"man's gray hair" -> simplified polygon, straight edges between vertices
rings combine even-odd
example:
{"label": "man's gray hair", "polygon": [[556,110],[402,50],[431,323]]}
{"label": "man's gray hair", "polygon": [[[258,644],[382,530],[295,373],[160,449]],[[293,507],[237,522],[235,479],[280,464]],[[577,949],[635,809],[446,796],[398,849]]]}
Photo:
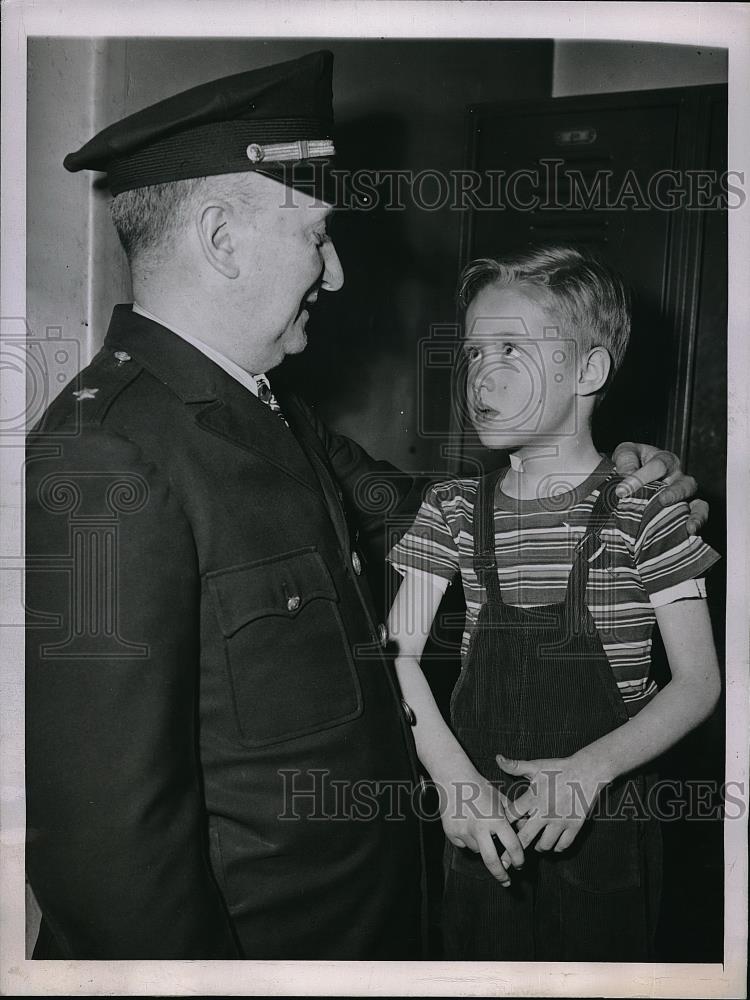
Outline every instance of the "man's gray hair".
{"label": "man's gray hair", "polygon": [[110,207],[111,217],[131,267],[135,265],[142,270],[149,270],[159,266],[174,250],[175,242],[184,231],[200,201],[209,196],[250,205],[252,201],[245,174],[229,174],[196,178],[137,188],[120,193],[112,201]]}

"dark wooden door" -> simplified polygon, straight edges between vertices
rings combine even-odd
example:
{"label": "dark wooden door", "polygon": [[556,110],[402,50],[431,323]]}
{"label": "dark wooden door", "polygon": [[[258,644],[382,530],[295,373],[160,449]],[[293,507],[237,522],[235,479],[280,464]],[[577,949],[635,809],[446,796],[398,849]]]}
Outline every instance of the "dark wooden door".
{"label": "dark wooden door", "polygon": [[[698,336],[710,336],[716,354],[724,357],[727,324],[721,310],[701,308],[706,239],[724,218],[721,179],[726,170],[726,87],[714,86],[552,99],[544,101],[475,105],[468,110],[468,166],[484,178],[474,208],[467,209],[461,247],[462,263],[479,256],[494,256],[542,243],[561,242],[587,246],[598,252],[622,273],[634,293],[633,328],[628,357],[597,417],[597,442],[605,450],[628,438],[664,445],[686,458],[691,432],[691,408]],[[713,240],[710,281],[723,291],[726,280],[726,244]],[[463,458],[469,458],[477,448],[472,432],[457,427],[463,434]]]}

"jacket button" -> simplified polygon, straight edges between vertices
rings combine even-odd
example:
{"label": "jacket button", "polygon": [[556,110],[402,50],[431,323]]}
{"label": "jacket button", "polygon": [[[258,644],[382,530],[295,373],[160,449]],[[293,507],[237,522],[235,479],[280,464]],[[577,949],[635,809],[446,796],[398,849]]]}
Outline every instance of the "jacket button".
{"label": "jacket button", "polygon": [[351,558],[352,564],[355,574],[359,576],[362,571],[362,566],[360,558],[357,552],[353,551]]}
{"label": "jacket button", "polygon": [[414,712],[408,703],[403,699],[401,703],[406,716],[410,724],[413,728],[416,724],[416,717]]}
{"label": "jacket button", "polygon": [[381,645],[381,646],[385,647],[387,643],[388,639],[388,632],[385,624],[380,624],[378,627],[378,639]]}
{"label": "jacket button", "polygon": [[294,612],[299,608],[301,601],[299,595],[293,595],[288,598],[287,603],[287,608],[289,612]]}

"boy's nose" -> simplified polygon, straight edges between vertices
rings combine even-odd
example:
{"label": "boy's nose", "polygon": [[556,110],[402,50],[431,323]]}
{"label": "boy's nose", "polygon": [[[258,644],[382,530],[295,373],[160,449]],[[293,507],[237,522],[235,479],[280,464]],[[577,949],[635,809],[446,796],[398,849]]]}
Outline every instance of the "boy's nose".
{"label": "boy's nose", "polygon": [[492,391],[493,383],[486,373],[479,372],[472,381],[472,390],[474,397],[477,402],[481,401],[481,395],[483,390],[486,392]]}

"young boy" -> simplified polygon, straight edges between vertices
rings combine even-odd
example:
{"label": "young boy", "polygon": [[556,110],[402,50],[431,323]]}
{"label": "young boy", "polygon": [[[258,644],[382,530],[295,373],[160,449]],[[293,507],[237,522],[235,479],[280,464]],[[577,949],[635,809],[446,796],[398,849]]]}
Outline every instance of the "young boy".
{"label": "young boy", "polygon": [[[620,280],[599,261],[570,248],[550,246],[512,259],[474,261],[462,274],[459,299],[466,310],[467,403],[472,421],[484,446],[511,451],[510,466],[483,477],[446,481],[432,487],[412,526],[388,557],[404,578],[390,613],[389,632],[398,645],[396,667],[405,699],[414,711],[417,751],[441,794],[441,818],[447,838],[444,925],[446,958],[480,960],[651,961],[661,865],[659,824],[647,815],[649,776],[644,767],[707,717],[720,697],[720,678],[705,597],[704,573],[720,557],[698,537],[687,534],[687,505],[661,506],[659,481],[621,499],[613,467],[593,446],[590,420],[626,351],[630,325],[627,295]],[[451,699],[451,729],[444,721],[418,664],[445,587],[460,571],[467,607],[460,676]],[[651,636],[657,622],[669,659],[671,681],[660,691],[649,677]]]}

